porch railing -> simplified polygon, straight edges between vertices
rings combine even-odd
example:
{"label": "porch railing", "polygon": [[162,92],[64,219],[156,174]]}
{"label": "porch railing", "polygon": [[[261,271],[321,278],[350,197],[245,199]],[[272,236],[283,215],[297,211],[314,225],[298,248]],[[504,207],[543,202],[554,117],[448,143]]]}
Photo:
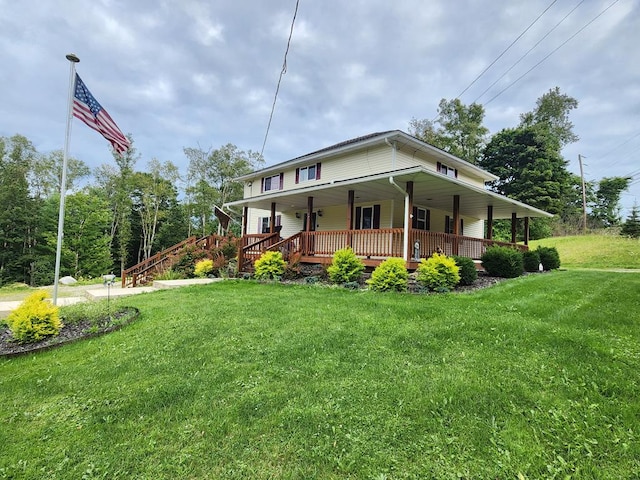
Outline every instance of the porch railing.
{"label": "porch railing", "polygon": [[[338,250],[350,246],[357,256],[368,259],[384,259],[390,257],[404,257],[404,231],[401,227],[389,229],[363,230],[348,230],[300,232],[286,239],[280,239],[278,233],[246,235],[242,240],[243,248],[239,249],[239,265],[246,269],[250,261],[255,261],[265,250],[280,250],[286,260],[291,253],[300,252],[309,261],[314,262],[308,257],[330,257]],[[415,247],[418,242],[420,258],[430,257],[437,250],[449,255],[456,255],[468,257],[476,260],[480,259],[488,247],[494,245],[508,246],[528,251],[528,246],[437,232],[411,230],[409,240],[409,259],[415,259]]]}

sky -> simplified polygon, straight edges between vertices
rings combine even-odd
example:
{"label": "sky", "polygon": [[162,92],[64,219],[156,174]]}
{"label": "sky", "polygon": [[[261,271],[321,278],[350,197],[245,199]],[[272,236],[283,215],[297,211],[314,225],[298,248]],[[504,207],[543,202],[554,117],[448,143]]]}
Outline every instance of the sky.
{"label": "sky", "polygon": [[[570,117],[580,141],[563,148],[569,170],[579,175],[578,155],[583,155],[585,180],[593,182],[605,177],[633,175],[632,186],[621,196],[624,218],[640,195],[640,0],[347,0],[300,0],[268,135],[267,128],[296,8],[296,0],[59,0],[55,2],[0,0],[0,136],[25,135],[41,154],[64,148],[70,69],[66,54],[74,53],[81,59],[75,70],[124,133],[131,134],[140,157],[136,167],[141,171],[149,160],[172,161],[185,173],[188,163],[183,148],[214,149],[230,143],[245,151],[262,152],[268,166],[362,135],[394,129],[408,131],[410,119],[435,119],[440,100],[458,98],[465,104],[482,103],[486,111],[484,124],[492,134],[518,125],[520,114],[533,110],[537,99],[555,86],[580,102]],[[113,162],[107,141],[76,119],[72,120],[69,153],[92,167]]]}

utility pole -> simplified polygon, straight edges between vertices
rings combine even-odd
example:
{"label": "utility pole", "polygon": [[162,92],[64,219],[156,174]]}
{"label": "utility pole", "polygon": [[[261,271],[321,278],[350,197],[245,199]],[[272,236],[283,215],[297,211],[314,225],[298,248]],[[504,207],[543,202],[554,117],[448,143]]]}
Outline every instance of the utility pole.
{"label": "utility pole", "polygon": [[581,181],[582,189],[582,199],[583,221],[583,234],[586,234],[587,226],[586,200],[586,190],[585,185],[583,165],[582,158],[587,158],[578,153],[578,157],[580,168]]}

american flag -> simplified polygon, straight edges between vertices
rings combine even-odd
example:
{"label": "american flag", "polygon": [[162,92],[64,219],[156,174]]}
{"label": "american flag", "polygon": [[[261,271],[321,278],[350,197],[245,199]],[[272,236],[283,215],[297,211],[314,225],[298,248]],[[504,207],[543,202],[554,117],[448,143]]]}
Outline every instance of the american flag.
{"label": "american flag", "polygon": [[116,152],[121,154],[127,151],[130,146],[130,142],[124,135],[110,116],[95,99],[77,73],[76,75],[75,90],[73,106],[73,115],[81,120],[91,128],[97,131],[109,141]]}

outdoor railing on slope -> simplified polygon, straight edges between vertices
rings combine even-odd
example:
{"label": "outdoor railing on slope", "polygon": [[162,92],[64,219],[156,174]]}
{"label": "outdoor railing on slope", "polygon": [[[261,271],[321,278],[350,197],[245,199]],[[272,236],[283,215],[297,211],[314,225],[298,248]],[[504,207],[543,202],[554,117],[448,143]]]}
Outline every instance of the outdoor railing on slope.
{"label": "outdoor railing on slope", "polygon": [[241,243],[238,249],[238,267],[239,271],[246,271],[245,269],[261,255],[267,249],[280,240],[279,232],[273,232],[275,233],[261,234],[249,234],[242,237]]}
{"label": "outdoor railing on slope", "polygon": [[222,237],[215,234],[199,238],[192,236],[173,246],[166,249],[131,267],[123,271],[121,276],[122,288],[125,288],[129,286],[134,287],[141,283],[146,283],[156,272],[165,270],[174,256],[187,246],[194,245],[201,247],[206,251],[219,246]]}
{"label": "outdoor railing on slope", "polygon": [[290,255],[298,252],[302,251],[302,244],[303,232],[300,232],[288,238],[281,240],[267,248],[266,250],[273,251],[280,251],[285,261],[289,261]]}

